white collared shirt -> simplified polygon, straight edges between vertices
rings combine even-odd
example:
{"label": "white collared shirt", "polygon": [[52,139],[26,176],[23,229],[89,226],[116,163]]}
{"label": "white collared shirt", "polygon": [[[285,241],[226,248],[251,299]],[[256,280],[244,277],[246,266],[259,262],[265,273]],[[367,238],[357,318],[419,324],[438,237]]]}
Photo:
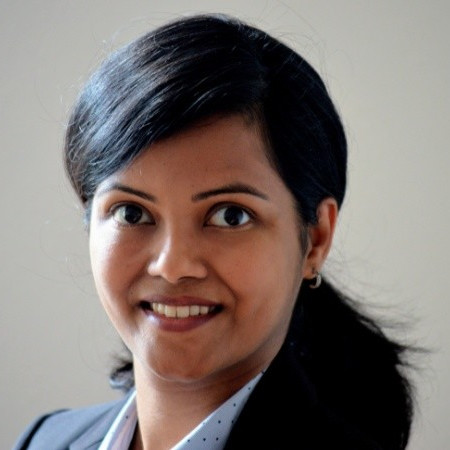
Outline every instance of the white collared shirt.
{"label": "white collared shirt", "polygon": [[[233,426],[253,389],[263,374],[261,372],[214,411],[177,444],[171,450],[222,450]],[[122,408],[106,435],[101,444],[98,450],[128,450],[132,440],[137,423],[136,392],[133,391],[126,403]]]}

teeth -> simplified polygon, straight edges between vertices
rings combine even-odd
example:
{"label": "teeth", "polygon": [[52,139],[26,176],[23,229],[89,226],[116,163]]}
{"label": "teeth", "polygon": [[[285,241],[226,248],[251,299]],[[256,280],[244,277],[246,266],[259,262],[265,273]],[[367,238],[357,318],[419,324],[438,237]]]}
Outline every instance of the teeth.
{"label": "teeth", "polygon": [[153,302],[155,303],[151,303],[152,310],[157,313],[165,316],[171,318],[186,318],[192,316],[205,315],[213,311],[214,306],[195,305],[176,306],[172,305],[167,305],[160,303]]}
{"label": "teeth", "polygon": [[190,312],[190,307],[188,306],[179,306],[181,307],[176,307],[176,317],[179,318],[185,318],[189,316]]}
{"label": "teeth", "polygon": [[165,308],[165,312],[164,314],[168,317],[176,317],[177,315],[177,308],[176,306],[166,305]]}
{"label": "teeth", "polygon": [[197,305],[193,305],[189,307],[189,315],[194,316],[199,315],[200,313],[200,307]]}

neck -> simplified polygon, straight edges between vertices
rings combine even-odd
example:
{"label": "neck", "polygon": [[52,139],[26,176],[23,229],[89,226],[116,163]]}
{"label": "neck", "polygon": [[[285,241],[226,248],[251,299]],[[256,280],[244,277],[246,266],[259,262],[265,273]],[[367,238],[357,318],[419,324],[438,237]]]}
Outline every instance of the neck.
{"label": "neck", "polygon": [[227,380],[194,382],[176,381],[164,379],[148,370],[135,360],[134,366],[136,389],[136,396],[138,419],[138,427],[133,448],[147,450],[161,450],[171,448],[193,429],[205,418],[257,374],[247,374],[247,376],[231,377]]}

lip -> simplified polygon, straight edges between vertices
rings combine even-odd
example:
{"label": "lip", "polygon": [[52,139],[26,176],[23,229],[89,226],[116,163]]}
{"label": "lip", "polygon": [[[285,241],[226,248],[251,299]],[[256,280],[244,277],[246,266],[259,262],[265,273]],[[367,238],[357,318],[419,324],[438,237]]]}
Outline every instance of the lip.
{"label": "lip", "polygon": [[[206,299],[197,297],[187,296],[172,297],[160,295],[154,295],[139,302],[138,306],[148,320],[159,328],[166,331],[184,332],[189,331],[211,321],[222,309],[221,305]],[[178,311],[186,311],[186,309],[180,307],[194,307],[190,311],[195,310],[196,315],[189,315],[186,317],[170,317],[153,310],[154,305],[171,307],[171,312]],[[201,314],[196,307],[199,306],[202,310]],[[208,313],[204,308],[209,308]]]}

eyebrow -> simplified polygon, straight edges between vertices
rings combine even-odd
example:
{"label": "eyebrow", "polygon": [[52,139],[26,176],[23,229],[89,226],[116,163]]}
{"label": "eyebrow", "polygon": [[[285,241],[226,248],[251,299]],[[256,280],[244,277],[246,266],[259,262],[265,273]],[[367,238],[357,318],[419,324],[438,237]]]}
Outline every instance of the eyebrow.
{"label": "eyebrow", "polygon": [[[233,183],[224,186],[195,194],[191,198],[194,203],[215,196],[226,194],[234,194],[239,193],[252,195],[265,200],[269,200],[269,197],[255,188],[243,183]],[[98,191],[98,195],[103,195],[111,191],[116,190],[131,194],[152,202],[157,204],[157,197],[137,189],[116,182],[108,185]]]}
{"label": "eyebrow", "polygon": [[147,193],[116,182],[108,185],[103,188],[99,189],[98,195],[103,195],[111,191],[116,190],[131,194],[142,198],[151,202],[156,203],[157,201],[156,197]]}
{"label": "eyebrow", "polygon": [[198,201],[206,199],[210,197],[224,194],[235,193],[240,193],[252,195],[260,198],[265,200],[269,200],[268,196],[253,187],[243,183],[233,183],[214,189],[199,193],[192,196],[192,201]]}

